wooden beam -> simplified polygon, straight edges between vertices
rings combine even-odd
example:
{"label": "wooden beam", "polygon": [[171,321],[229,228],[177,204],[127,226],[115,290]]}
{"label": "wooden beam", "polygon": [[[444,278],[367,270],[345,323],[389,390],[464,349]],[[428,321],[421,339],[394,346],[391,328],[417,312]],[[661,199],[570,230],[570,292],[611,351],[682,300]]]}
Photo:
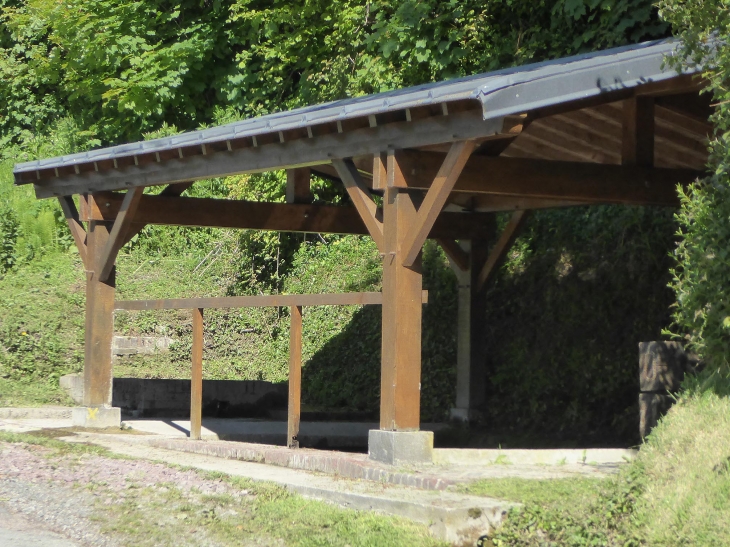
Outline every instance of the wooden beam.
{"label": "wooden beam", "polygon": [[[115,310],[151,310],[174,309],[217,308],[271,307],[310,306],[349,305],[381,305],[384,299],[381,292],[354,292],[352,293],[336,293],[285,295],[269,295],[172,299],[146,300],[115,301]],[[428,291],[422,291],[420,301],[424,304],[428,302]]]}
{"label": "wooden beam", "polygon": [[100,280],[98,273],[90,268],[99,263],[99,257],[109,240],[110,223],[90,221],[88,231],[88,259],[89,267],[86,272],[85,336],[84,353],[84,392],[83,405],[89,407],[95,407],[112,404],[112,345],[114,326],[113,314],[115,299],[115,269],[113,268],[105,281]]}
{"label": "wooden beam", "polygon": [[369,190],[364,184],[355,166],[351,160],[343,160],[335,159],[332,163],[339,175],[348,193],[352,202],[379,250],[383,253],[383,223],[378,212],[378,208],[371,195]]}
{"label": "wooden beam", "polygon": [[58,198],[65,217],[74,240],[80,257],[86,269],[89,269],[87,262],[87,233],[80,221],[79,214],[72,196],[64,196]]}
{"label": "wooden beam", "polygon": [[[187,181],[185,182],[171,184],[162,190],[159,195],[169,197],[178,197],[194,184],[194,181]],[[146,226],[146,223],[135,222],[133,221],[129,228],[122,244],[122,248],[126,244]]]}
{"label": "wooden beam", "polygon": [[192,368],[191,377],[191,395],[190,418],[190,440],[201,440],[202,418],[202,364],[204,340],[203,319],[203,308],[193,308],[192,312],[193,316]]}
{"label": "wooden beam", "polygon": [[456,240],[444,238],[438,238],[436,240],[451,261],[462,271],[468,271],[470,266],[470,254],[463,249]]}
{"label": "wooden beam", "polygon": [[[349,206],[271,203],[206,198],[172,197],[143,195],[134,218],[140,223],[164,225],[271,230],[280,231],[369,235],[367,230],[356,209]],[[482,227],[488,220],[487,214],[477,213],[441,213],[429,237],[469,238],[482,231]],[[123,200],[123,194],[112,192],[96,193],[96,203],[92,199],[88,208],[88,219],[110,221],[115,219]]]}
{"label": "wooden beam", "polygon": [[489,279],[503,261],[507,253],[518,235],[520,230],[528,216],[528,211],[516,211],[513,215],[488,256],[487,260],[482,268],[476,281],[477,286],[475,290],[480,291],[484,289]]}
{"label": "wooden beam", "polygon": [[125,238],[135,214],[144,190],[141,186],[128,190],[124,197],[120,209],[110,233],[109,239],[95,267],[100,280],[103,281],[107,279],[113,267],[118,253],[125,241]]}
{"label": "wooden beam", "polygon": [[421,253],[411,267],[404,267],[403,260],[404,238],[416,222],[417,213],[413,198],[408,192],[396,187],[400,182],[401,172],[394,157],[389,156],[387,165],[389,186],[385,191],[384,202],[383,298],[382,311],[380,428],[384,430],[407,431],[419,430],[420,423],[422,306],[419,301],[422,288]]}
{"label": "wooden beam", "polygon": [[100,172],[88,171],[34,182],[37,198],[45,198],[82,193],[124,189],[128,187],[161,185],[208,178],[316,165],[329,162],[333,159],[372,155],[386,151],[395,143],[404,148],[411,148],[461,140],[480,138],[500,134],[504,125],[503,118],[484,120],[481,109],[452,113],[447,117],[441,115],[401,122],[396,122],[339,133],[326,134],[312,139],[301,139],[202,155],[143,163]]}
{"label": "wooden beam", "polygon": [[298,438],[300,426],[301,405],[302,351],[302,306],[291,306],[291,314],[289,350],[288,408],[287,441],[288,448],[293,449],[299,448],[299,442]]}
{"label": "wooden beam", "polygon": [[623,102],[622,165],[638,165],[650,168],[654,163],[654,132],[655,128],[654,111],[654,99],[650,97],[634,97]]}
{"label": "wooden beam", "polygon": [[453,144],[437,173],[423,201],[418,209],[417,215],[414,223],[405,237],[404,241],[403,266],[410,267],[414,263],[421,250],[424,243],[463,169],[475,146],[474,141],[461,141]]}
{"label": "wooden beam", "polygon": [[293,169],[287,169],[286,196],[286,203],[311,203],[313,199],[310,182],[311,176],[311,170],[308,168],[297,168]]}
{"label": "wooden beam", "polygon": [[[677,206],[678,202],[675,187],[677,183],[687,184],[702,176],[701,172],[689,169],[667,169],[628,165],[612,165],[581,162],[568,162],[519,158],[495,158],[480,156],[471,156],[454,188],[456,192],[477,193],[600,203]],[[434,176],[441,164],[443,156],[435,153],[426,154],[412,151],[399,151],[398,155],[404,175],[403,183],[405,187],[416,189],[428,189]]]}
{"label": "wooden beam", "polygon": [[451,198],[450,203],[456,206],[460,206],[469,211],[484,213],[495,212],[513,212],[519,210],[532,210],[554,208],[561,208],[585,205],[591,203],[582,201],[544,198],[534,198],[503,195],[454,193]]}

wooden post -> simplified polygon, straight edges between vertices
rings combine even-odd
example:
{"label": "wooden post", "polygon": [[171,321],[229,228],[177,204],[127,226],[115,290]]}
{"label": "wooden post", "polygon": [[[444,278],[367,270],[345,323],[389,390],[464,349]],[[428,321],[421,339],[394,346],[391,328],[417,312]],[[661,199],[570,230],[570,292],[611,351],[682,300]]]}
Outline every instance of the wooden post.
{"label": "wooden post", "polygon": [[112,268],[106,280],[101,282],[98,275],[101,257],[109,239],[111,223],[95,221],[90,221],[87,237],[88,255],[87,272],[85,326],[84,383],[84,405],[89,407],[110,406],[112,402],[112,355],[113,321],[115,290],[115,268]]}
{"label": "wooden post", "polygon": [[286,199],[286,203],[311,203],[313,199],[310,183],[311,171],[308,167],[303,168],[287,169]]}
{"label": "wooden post", "polygon": [[654,166],[654,135],[655,129],[654,110],[654,97],[634,97],[623,102],[622,160],[622,165]]}
{"label": "wooden post", "polygon": [[288,400],[288,422],[287,445],[290,449],[299,448],[299,443],[298,439],[300,424],[301,394],[301,373],[302,351],[302,306],[291,306],[289,369]]}
{"label": "wooden post", "polygon": [[201,440],[202,416],[202,362],[204,338],[203,333],[203,308],[193,308],[193,334],[192,357],[191,390],[190,421],[190,440]]}
{"label": "wooden post", "polygon": [[408,192],[395,186],[403,186],[402,177],[395,154],[389,153],[387,162],[388,182],[383,201],[383,227],[384,233],[383,274],[381,395],[380,426],[382,430],[403,431],[414,431],[419,429],[420,423],[421,337],[422,306],[421,301],[422,282],[421,265],[421,252],[417,254],[416,260],[408,267],[403,264],[404,242],[409,230],[414,226],[417,216],[416,206]]}

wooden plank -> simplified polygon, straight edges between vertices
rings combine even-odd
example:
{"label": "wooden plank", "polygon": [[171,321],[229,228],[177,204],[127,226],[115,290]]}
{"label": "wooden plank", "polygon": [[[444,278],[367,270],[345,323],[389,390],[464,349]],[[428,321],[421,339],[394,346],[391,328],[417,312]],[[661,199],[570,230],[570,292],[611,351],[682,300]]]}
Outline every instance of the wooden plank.
{"label": "wooden plank", "polygon": [[346,189],[351,200],[379,250],[383,252],[383,228],[377,206],[373,200],[370,192],[364,184],[354,164],[349,160],[343,160],[335,159],[332,163],[339,175]]}
{"label": "wooden plank", "polygon": [[65,217],[74,240],[83,264],[88,270],[87,259],[87,236],[86,231],[81,223],[78,210],[77,209],[72,196],[64,196],[58,198]]}
{"label": "wooden plank", "polygon": [[[420,429],[421,351],[421,333],[422,309],[420,298],[422,287],[421,258],[420,253],[412,267],[404,267],[402,258],[403,240],[416,221],[417,214],[413,198],[409,193],[392,185],[386,189],[384,200],[384,228],[381,381],[380,427],[384,430],[411,431]],[[398,185],[401,170],[397,168],[397,159],[388,157],[388,180]]]}
{"label": "wooden plank", "polygon": [[[143,300],[116,301],[114,310],[149,310],[172,309],[217,308],[268,307],[350,305],[382,305],[383,295],[379,292],[353,292],[351,293],[307,294],[281,295],[268,295],[225,297]],[[428,291],[422,291],[421,300],[424,304],[428,302]]]}
{"label": "wooden plank", "polygon": [[[454,187],[455,192],[476,193],[603,203],[676,206],[678,202],[675,187],[677,183],[687,184],[702,176],[702,172],[689,169],[667,169],[647,167],[638,165],[611,165],[580,162],[568,162],[522,158],[495,158],[473,155],[468,161]],[[413,151],[399,151],[398,155],[404,174],[403,184],[409,188],[428,189],[444,157],[435,153],[425,154]]]}
{"label": "wooden plank", "polygon": [[444,238],[438,238],[436,241],[442,248],[450,260],[462,271],[468,271],[470,266],[470,254],[463,249],[456,240]]}
{"label": "wooden plank", "polygon": [[287,446],[292,449],[299,448],[299,442],[298,438],[300,426],[301,400],[302,330],[302,306],[291,306],[291,317],[289,347],[289,368]]}
{"label": "wooden plank", "polygon": [[[281,231],[369,235],[355,208],[347,206],[253,202],[205,198],[171,197],[144,195],[134,217],[141,223],[150,224],[269,230]],[[479,213],[443,213],[437,220],[429,237],[468,238],[479,232],[487,217]],[[90,218],[94,220],[114,220],[123,200],[123,195],[115,192],[96,193],[97,204],[89,207]]]}
{"label": "wooden plank", "polygon": [[204,340],[203,315],[203,308],[193,308],[192,312],[193,326],[192,359],[191,386],[190,427],[190,440],[201,440],[202,418],[202,364]]}
{"label": "wooden plank", "polygon": [[622,160],[622,165],[636,165],[650,167],[654,164],[654,100],[650,97],[635,97],[624,101],[623,105]]}
{"label": "wooden plank", "polygon": [[[115,269],[113,268],[105,281],[100,280],[96,272],[87,269],[85,321],[84,372],[84,406],[93,407],[112,404],[112,344],[114,324],[113,315],[115,296]],[[91,221],[89,225],[87,240],[89,265],[98,264],[100,255],[110,238],[110,223]]]}
{"label": "wooden plank", "polygon": [[386,151],[395,143],[405,148],[409,148],[484,137],[501,133],[504,119],[484,120],[481,109],[471,111],[459,112],[447,116],[436,116],[405,122],[399,122],[358,129],[341,133],[326,134],[312,139],[302,139],[216,153],[129,166],[102,172],[89,171],[40,181],[34,184],[37,198],[44,198],[141,186],[150,186],[231,175],[310,166],[329,162],[333,159],[372,155]]}
{"label": "wooden plank", "polygon": [[418,209],[415,221],[403,241],[404,248],[403,259],[404,266],[409,267],[414,263],[421,250],[424,243],[463,169],[475,146],[474,141],[461,141],[453,144],[437,173],[422,203]]}
{"label": "wooden plank", "polygon": [[516,211],[513,215],[491,251],[476,280],[476,290],[481,291],[485,288],[486,284],[491,276],[502,263],[528,216],[528,211]]}
{"label": "wooden plank", "polygon": [[311,203],[313,199],[310,183],[311,175],[311,170],[307,167],[303,168],[288,169],[286,172],[287,176],[286,189],[286,203]]}
{"label": "wooden plank", "polygon": [[99,257],[99,262],[94,266],[97,272],[100,280],[105,280],[109,275],[114,265],[118,252],[124,243],[127,232],[132,222],[144,190],[144,188],[138,187],[128,190],[124,197],[123,201],[109,236],[106,246]]}

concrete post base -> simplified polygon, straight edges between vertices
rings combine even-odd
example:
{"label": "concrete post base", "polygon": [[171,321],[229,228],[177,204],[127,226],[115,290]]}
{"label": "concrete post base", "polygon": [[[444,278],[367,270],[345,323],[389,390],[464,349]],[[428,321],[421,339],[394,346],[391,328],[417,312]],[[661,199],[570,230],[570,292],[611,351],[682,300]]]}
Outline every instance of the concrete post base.
{"label": "concrete post base", "polygon": [[76,407],[72,409],[72,422],[74,427],[95,428],[121,427],[121,409],[117,407]]}
{"label": "concrete post base", "polygon": [[468,423],[470,418],[470,414],[469,409],[463,408],[450,408],[450,419],[455,421]]}
{"label": "concrete post base", "polygon": [[410,463],[433,463],[433,432],[427,431],[404,432],[380,430],[370,430],[368,438],[368,449],[369,459],[389,464]]}

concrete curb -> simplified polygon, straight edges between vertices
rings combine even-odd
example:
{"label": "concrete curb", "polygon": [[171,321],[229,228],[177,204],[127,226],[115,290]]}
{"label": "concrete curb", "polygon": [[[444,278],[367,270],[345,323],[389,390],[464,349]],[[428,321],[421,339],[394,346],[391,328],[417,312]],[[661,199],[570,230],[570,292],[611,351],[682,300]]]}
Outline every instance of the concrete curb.
{"label": "concrete curb", "polygon": [[0,408],[0,419],[71,419],[72,415],[72,407],[49,407],[21,407],[17,408],[9,407],[4,407]]}
{"label": "concrete curb", "polygon": [[[149,460],[192,467],[203,470],[224,472],[230,475],[246,477],[256,481],[274,482],[297,494],[355,510],[372,511],[402,517],[426,525],[433,536],[456,545],[474,545],[478,537],[493,530],[503,519],[509,510],[520,505],[512,502],[446,491],[427,491],[373,482],[348,480],[341,477],[313,474],[302,470],[263,465],[246,461],[227,460],[214,453],[182,453],[178,450],[162,447],[159,439],[151,443],[141,437],[125,437],[114,435],[99,435],[88,432],[76,437],[69,437],[62,439],[70,442],[90,442],[103,446],[116,453]],[[177,441],[192,446],[223,444],[200,441]],[[278,447],[263,447],[263,449],[278,449]]]}
{"label": "concrete curb", "polygon": [[434,464],[476,465],[513,464],[547,465],[554,466],[569,464],[605,464],[624,463],[635,458],[639,450],[627,449],[509,449],[505,450],[485,449],[434,449]]}
{"label": "concrete curb", "polygon": [[393,470],[387,466],[369,460],[366,455],[317,450],[299,449],[295,451],[282,447],[227,441],[197,441],[170,439],[153,439],[147,442],[152,446],[165,449],[200,454],[228,459],[232,459],[337,475],[345,478],[390,483],[425,490],[444,490],[457,483],[455,481],[421,473],[417,474]]}

